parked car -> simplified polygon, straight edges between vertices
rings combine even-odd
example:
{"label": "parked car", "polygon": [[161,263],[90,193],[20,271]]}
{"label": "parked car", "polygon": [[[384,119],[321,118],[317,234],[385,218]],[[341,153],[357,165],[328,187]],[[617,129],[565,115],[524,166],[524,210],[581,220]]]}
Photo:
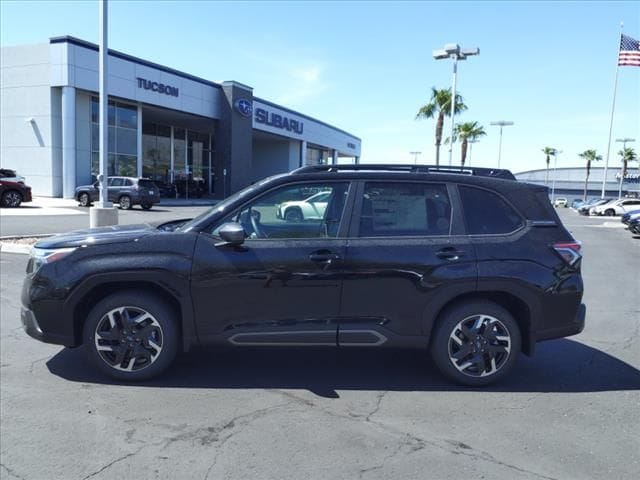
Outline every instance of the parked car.
{"label": "parked car", "polygon": [[595,198],[585,203],[585,204],[578,208],[578,212],[582,215],[590,215],[590,209],[596,206],[602,205],[614,200],[609,198]]}
{"label": "parked car", "polygon": [[9,181],[4,178],[0,179],[0,205],[3,207],[18,207],[23,203],[32,201],[31,187],[27,186],[23,182]]}
{"label": "parked car", "polygon": [[321,191],[301,201],[288,201],[278,205],[276,209],[276,218],[283,219],[289,222],[299,222],[307,220],[314,220],[323,219],[327,205],[332,193],[331,191]]}
{"label": "parked car", "polygon": [[623,199],[617,200],[604,204],[592,207],[590,210],[590,215],[601,215],[612,216],[621,215],[629,211],[640,208],[640,199],[632,198]]}
{"label": "parked car", "polygon": [[568,202],[567,198],[563,197],[559,197],[555,199],[554,205],[556,208],[560,208],[560,207],[564,208],[568,207]]}
{"label": "parked car", "polygon": [[627,225],[634,219],[640,217],[640,209],[636,209],[638,210],[633,210],[626,213],[622,215],[621,220],[623,224]]}
{"label": "parked car", "polygon": [[640,235],[640,217],[636,217],[630,221],[629,224],[629,230],[635,235]]}
{"label": "parked car", "polygon": [[17,173],[15,170],[4,168],[0,168],[0,180],[11,182],[21,183],[25,184],[25,178]]}
{"label": "parked car", "polygon": [[[155,228],[149,225],[126,225],[73,232],[38,241],[29,260],[22,293],[22,321],[27,334],[41,341],[73,347],[83,345],[95,367],[118,380],[137,381],[157,376],[171,364],[177,353],[198,345],[239,347],[250,346],[390,347],[427,349],[441,372],[456,382],[476,387],[500,380],[513,368],[520,351],[532,356],[537,342],[581,333],[585,322],[580,245],[565,228],[548,199],[546,187],[485,176],[484,170],[468,167],[460,174],[412,165],[327,165],[306,167],[250,185],[191,221],[176,220]],[[323,215],[303,222],[289,222],[275,214],[288,197],[297,200],[302,189],[327,194]]]}
{"label": "parked car", "polygon": [[586,203],[583,199],[574,199],[571,204],[571,208],[576,209],[580,208],[580,207]]}
{"label": "parked car", "polygon": [[[130,177],[108,177],[108,201],[118,203],[121,209],[126,210],[131,208],[135,205],[139,205],[145,210],[151,209],[153,205],[160,202],[160,194],[159,189],[151,179]],[[92,202],[99,200],[99,182],[88,185],[78,186],[75,191],[75,196],[81,206],[90,206]]]}

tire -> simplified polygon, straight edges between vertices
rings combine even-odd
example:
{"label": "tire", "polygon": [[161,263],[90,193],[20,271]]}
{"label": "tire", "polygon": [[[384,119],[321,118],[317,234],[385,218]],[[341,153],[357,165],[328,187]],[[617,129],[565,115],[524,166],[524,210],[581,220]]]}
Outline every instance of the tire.
{"label": "tire", "polygon": [[519,328],[512,315],[497,304],[487,301],[473,301],[468,303],[459,304],[444,311],[439,317],[431,342],[431,355],[441,373],[450,379],[461,384],[474,387],[487,385],[499,381],[512,370],[521,348],[521,336]]}
{"label": "tire", "polygon": [[607,209],[605,212],[605,215],[608,216],[616,216],[616,214],[615,210],[611,209]]}
{"label": "tire", "polygon": [[302,211],[298,208],[293,207],[295,208],[290,208],[286,210],[284,216],[284,220],[291,223],[298,223],[303,221],[304,217]]}
{"label": "tire", "polygon": [[78,195],[78,201],[81,206],[85,207],[89,207],[91,203],[90,198],[88,193],[84,192],[83,192]]}
{"label": "tire", "polygon": [[149,210],[151,209],[153,205],[152,203],[145,202],[140,204],[143,210]]}
{"label": "tire", "polygon": [[172,310],[163,300],[156,296],[145,292],[133,292],[114,293],[101,301],[91,310],[83,327],[83,342],[89,358],[103,373],[118,380],[133,381],[145,380],[157,376],[169,367],[175,357],[180,343],[179,332]]}
{"label": "tire", "polygon": [[118,201],[120,208],[124,210],[128,210],[132,208],[132,204],[131,199],[128,195],[122,195],[119,199]]}
{"label": "tire", "polygon": [[15,190],[9,190],[4,192],[0,201],[2,207],[15,208],[19,207],[23,199],[21,193]]}

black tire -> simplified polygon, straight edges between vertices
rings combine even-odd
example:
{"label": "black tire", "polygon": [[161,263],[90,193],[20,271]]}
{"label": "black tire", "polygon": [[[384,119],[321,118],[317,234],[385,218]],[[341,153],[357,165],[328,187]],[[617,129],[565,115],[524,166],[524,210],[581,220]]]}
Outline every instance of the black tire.
{"label": "black tire", "polygon": [[23,199],[21,193],[15,190],[8,190],[3,193],[1,200],[2,207],[15,208],[19,207]]}
{"label": "black tire", "polygon": [[129,381],[141,381],[157,376],[169,367],[175,357],[180,343],[179,332],[172,309],[159,297],[145,292],[121,292],[110,295],[98,303],[89,314],[83,327],[83,342],[89,358],[103,373],[115,379]]}
{"label": "black tire", "polygon": [[88,193],[84,192],[83,192],[78,195],[78,201],[81,206],[85,207],[89,207],[91,203],[90,197]]}
{"label": "black tire", "polygon": [[444,311],[438,319],[431,341],[431,356],[439,369],[446,377],[460,384],[477,387],[497,382],[510,372],[514,365],[521,348],[521,334],[517,323],[509,312],[497,304],[487,301],[470,301],[472,302],[458,304]]}
{"label": "black tire", "polygon": [[607,209],[605,212],[605,215],[608,216],[616,216],[616,214],[615,210],[611,209]]}
{"label": "black tire", "polygon": [[151,209],[153,205],[152,203],[144,202],[145,203],[141,203],[141,208],[144,210],[149,210]]}
{"label": "black tire", "polygon": [[299,208],[295,207],[290,207],[285,211],[284,216],[284,220],[291,223],[298,223],[303,221],[304,217],[302,212]]}
{"label": "black tire", "polygon": [[128,195],[122,195],[119,199],[118,201],[120,208],[124,210],[128,210],[132,208],[132,204],[131,199]]}

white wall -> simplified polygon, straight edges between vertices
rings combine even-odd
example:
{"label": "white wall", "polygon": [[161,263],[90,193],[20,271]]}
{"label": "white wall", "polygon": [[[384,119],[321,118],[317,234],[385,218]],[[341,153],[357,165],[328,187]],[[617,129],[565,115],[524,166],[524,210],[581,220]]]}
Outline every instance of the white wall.
{"label": "white wall", "polygon": [[300,142],[283,140],[284,141],[254,141],[253,146],[252,181],[257,181],[274,174],[287,172],[298,167],[299,161],[299,146]]}
{"label": "white wall", "polygon": [[[0,49],[0,166],[17,170],[20,174],[26,177],[26,181],[33,189],[33,195],[54,196],[62,192],[56,188],[60,182],[61,166],[53,162],[54,151],[62,148],[54,130],[54,118],[61,113],[53,110],[49,70],[49,44],[41,44],[15,47],[4,47]],[[33,117],[32,123],[26,120]]]}

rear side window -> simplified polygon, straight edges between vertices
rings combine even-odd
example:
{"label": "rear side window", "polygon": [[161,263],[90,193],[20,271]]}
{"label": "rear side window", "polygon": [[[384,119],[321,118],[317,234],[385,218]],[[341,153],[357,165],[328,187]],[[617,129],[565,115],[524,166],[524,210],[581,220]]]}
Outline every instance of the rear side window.
{"label": "rear side window", "polygon": [[139,179],[138,182],[139,187],[150,189],[153,189],[155,186],[154,182],[150,180],[143,179]]}
{"label": "rear side window", "polygon": [[492,192],[472,187],[460,186],[459,189],[464,211],[468,233],[474,235],[506,234],[515,231],[523,225],[523,221],[516,211],[500,197]]}
{"label": "rear side window", "polygon": [[114,179],[109,179],[109,186],[118,187],[123,186],[124,182],[124,179],[120,178],[112,178]]}
{"label": "rear side window", "polygon": [[451,208],[446,186],[441,184],[366,182],[362,202],[359,229],[359,237],[448,235],[450,231],[451,219]]}

